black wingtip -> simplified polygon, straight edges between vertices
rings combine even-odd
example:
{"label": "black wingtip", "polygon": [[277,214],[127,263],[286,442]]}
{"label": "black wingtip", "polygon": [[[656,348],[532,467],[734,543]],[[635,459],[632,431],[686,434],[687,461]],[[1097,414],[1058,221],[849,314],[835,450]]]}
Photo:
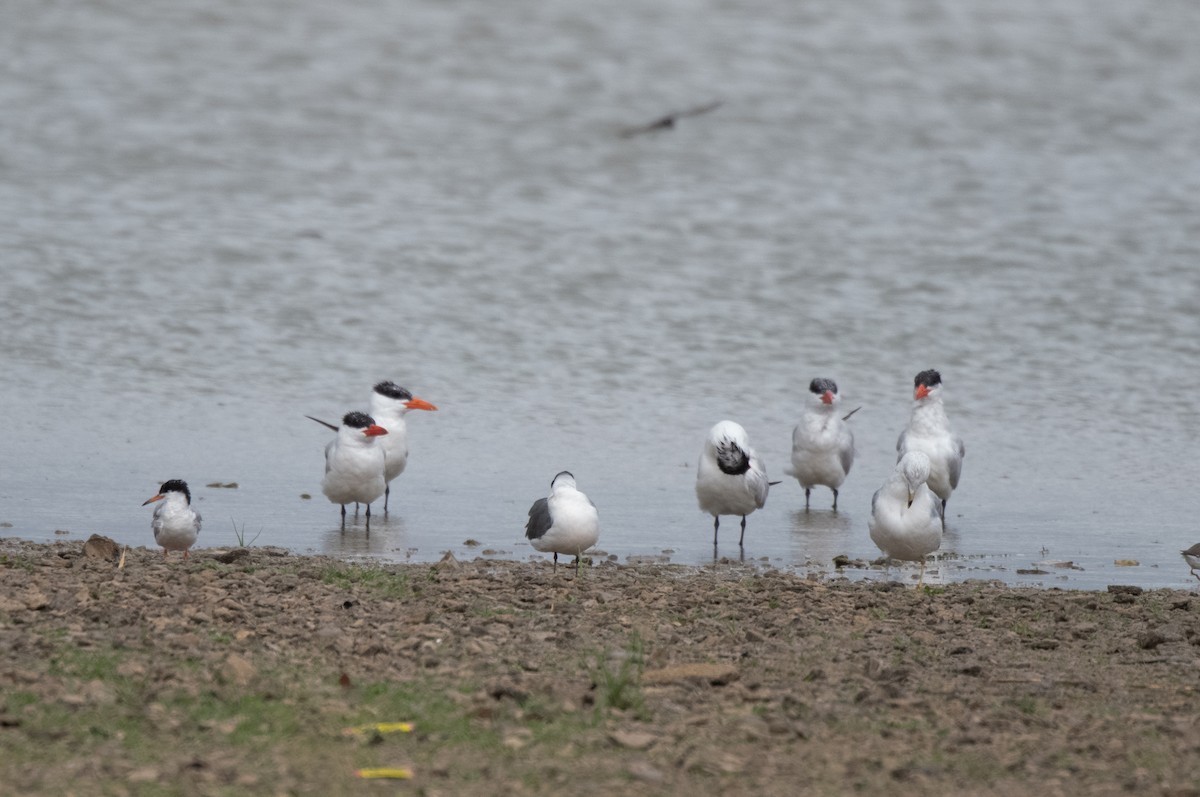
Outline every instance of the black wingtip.
{"label": "black wingtip", "polygon": [[849,420],[851,416],[852,416],[860,410],[862,409],[862,405],[852,410],[841,419],[844,421]]}
{"label": "black wingtip", "polygon": [[305,415],[305,417],[318,423],[327,428],[337,432],[339,427],[335,425],[311,416]]}

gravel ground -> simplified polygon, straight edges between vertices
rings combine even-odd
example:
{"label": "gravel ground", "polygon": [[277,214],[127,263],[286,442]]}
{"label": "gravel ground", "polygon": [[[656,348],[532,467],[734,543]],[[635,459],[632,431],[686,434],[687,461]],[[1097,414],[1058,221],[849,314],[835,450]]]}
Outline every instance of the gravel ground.
{"label": "gravel ground", "polygon": [[[143,548],[120,552],[100,538],[85,545],[0,541],[0,792],[24,794],[755,794],[1099,794],[1200,795],[1200,610],[1194,592],[1112,587],[1106,593],[1019,589],[985,581],[921,589],[895,583],[851,583],[723,562],[705,568],[601,563],[580,573],[545,563],[447,560],[435,565],[360,565],[266,548],[194,551],[187,563]],[[383,721],[412,721],[412,733],[347,732],[346,728]],[[399,766],[412,772],[406,780],[366,780],[356,771]]]}

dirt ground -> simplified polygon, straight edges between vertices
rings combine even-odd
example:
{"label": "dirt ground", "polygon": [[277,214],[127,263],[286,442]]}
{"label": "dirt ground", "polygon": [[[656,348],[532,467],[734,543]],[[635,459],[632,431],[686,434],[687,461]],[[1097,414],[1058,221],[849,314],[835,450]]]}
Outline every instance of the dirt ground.
{"label": "dirt ground", "polygon": [[[118,569],[115,550],[99,543],[37,544],[0,539],[0,792],[7,794],[691,794],[1111,794],[1200,795],[1200,602],[1195,593],[1113,588],[1104,593],[1017,589],[983,581],[917,590],[911,584],[851,583],[723,562],[705,568],[599,563],[580,574],[549,564],[482,560],[424,565],[359,565],[263,548],[226,552],[197,550],[186,563],[146,549],[130,550]],[[406,780],[362,778],[375,768],[407,769]],[[411,733],[361,726],[411,721]]]}

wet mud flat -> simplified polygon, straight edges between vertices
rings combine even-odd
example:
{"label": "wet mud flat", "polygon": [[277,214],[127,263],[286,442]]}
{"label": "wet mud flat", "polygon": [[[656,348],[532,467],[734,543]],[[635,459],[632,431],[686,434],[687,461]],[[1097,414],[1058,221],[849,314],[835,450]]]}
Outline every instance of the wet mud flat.
{"label": "wet mud flat", "polygon": [[149,550],[111,547],[0,541],[0,785],[16,794],[809,794],[880,793],[1200,795],[1200,600],[1194,592],[1114,587],[1104,592],[1020,589],[987,581],[916,589],[909,583],[852,582],[725,562],[701,568],[603,563],[575,572],[538,562],[491,561],[366,565],[272,549],[196,550],[187,562]]}

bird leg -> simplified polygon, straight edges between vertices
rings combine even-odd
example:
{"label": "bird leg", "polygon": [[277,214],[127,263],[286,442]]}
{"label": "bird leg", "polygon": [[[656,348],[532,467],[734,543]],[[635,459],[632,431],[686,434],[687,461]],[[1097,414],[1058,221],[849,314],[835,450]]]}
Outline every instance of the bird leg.
{"label": "bird leg", "polygon": [[370,528],[370,519],[371,517],[370,506],[371,505],[367,504],[365,513],[366,525],[366,530],[369,535]]}
{"label": "bird leg", "polygon": [[942,531],[944,532],[946,527],[945,522],[945,517],[947,500],[943,499],[941,503],[941,519]]}
{"label": "bird leg", "polygon": [[838,491],[836,488],[832,489],[833,495],[833,511],[837,511]]}
{"label": "bird leg", "polygon": [[385,503],[384,510],[386,516],[388,513],[388,502],[390,495],[390,485],[385,486]]}
{"label": "bird leg", "polygon": [[344,531],[345,525],[345,521],[347,512],[346,507],[343,503],[341,506],[341,526]]}
{"label": "bird leg", "polygon": [[554,551],[553,556],[553,572],[556,573],[557,567],[557,563],[558,553]]}
{"label": "bird leg", "polygon": [[743,515],[741,521],[741,534],[739,538],[739,548],[741,548],[743,543],[746,524],[746,517],[747,516]]}
{"label": "bird leg", "polygon": [[805,488],[805,494],[806,502],[805,506],[806,512],[809,508],[809,501],[811,489],[809,488]]}
{"label": "bird leg", "polygon": [[581,559],[581,555],[577,554],[575,559],[576,580],[578,580],[580,573]]}
{"label": "bird leg", "polygon": [[183,559],[185,562],[188,558],[189,551],[186,548],[183,552]]}
{"label": "bird leg", "polygon": [[719,526],[719,516],[714,514],[714,535],[713,544],[715,549],[717,545],[718,532]]}
{"label": "bird leg", "polygon": [[923,580],[923,576],[925,568],[926,562],[925,557],[922,557],[919,576],[917,587],[918,591],[922,588]]}

